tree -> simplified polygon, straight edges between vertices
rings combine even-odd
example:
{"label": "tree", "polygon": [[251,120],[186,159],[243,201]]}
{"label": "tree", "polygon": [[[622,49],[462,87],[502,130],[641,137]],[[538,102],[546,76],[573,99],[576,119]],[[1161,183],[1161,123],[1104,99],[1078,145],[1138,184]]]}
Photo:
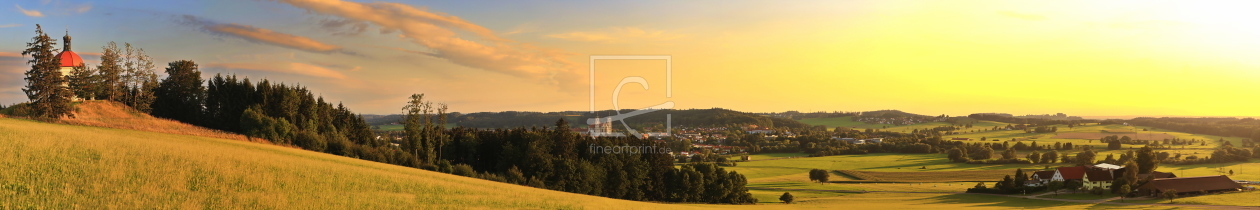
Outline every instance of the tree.
{"label": "tree", "polygon": [[80,65],[74,67],[70,74],[67,78],[69,87],[75,96],[83,99],[90,100],[95,98],[95,94],[99,92],[99,88],[100,84],[98,80],[99,76],[96,74],[96,70],[86,65]]}
{"label": "tree", "polygon": [[102,47],[101,63],[97,67],[100,85],[99,92],[95,95],[101,99],[115,101],[119,101],[123,96],[123,77],[124,65],[121,51],[114,42],[109,42],[107,45]]}
{"label": "tree", "polygon": [[56,119],[64,116],[73,117],[71,101],[73,94],[68,87],[62,85],[68,82],[59,70],[61,60],[54,54],[56,41],[43,32],[41,26],[37,24],[36,36],[32,38],[32,42],[26,44],[27,48],[21,54],[25,56],[30,54],[31,60],[26,61],[32,68],[25,72],[27,84],[22,90],[29,98],[32,117],[48,120]]}
{"label": "tree", "polygon": [[121,58],[123,68],[120,83],[116,85],[122,93],[118,101],[123,103],[138,110],[146,113],[151,111],[151,105],[156,97],[154,91],[159,85],[158,78],[152,58],[147,55],[143,49],[137,48],[133,48],[131,44],[125,42],[125,53]]}
{"label": "tree", "polygon": [[1017,154],[1016,149],[1012,148],[1007,148],[1001,155],[1003,160],[1004,159],[1014,159],[1018,158],[1016,156]]}
{"label": "tree", "polygon": [[1046,184],[1049,190],[1055,193],[1055,196],[1059,195],[1058,194],[1058,190],[1062,188],[1064,185],[1065,184],[1061,181],[1052,181]]}
{"label": "tree", "polygon": [[1080,153],[1077,153],[1075,158],[1077,166],[1089,165],[1093,165],[1095,159],[1096,153],[1090,150],[1087,150]]}
{"label": "tree", "polygon": [[204,81],[201,77],[201,73],[198,69],[198,65],[192,61],[184,60],[170,62],[165,70],[167,78],[163,79],[155,91],[155,99],[153,103],[153,115],[157,117],[161,117],[199,125],[205,123],[200,119],[203,115],[203,102],[206,90],[203,85]]}
{"label": "tree", "polygon": [[1168,190],[1163,192],[1162,194],[1165,199],[1167,199],[1171,200],[1176,198],[1178,194],[1178,192],[1174,189],[1170,189]]}
{"label": "tree", "polygon": [[1107,148],[1110,150],[1117,150],[1122,148],[1121,141],[1117,140],[1112,140],[1107,142],[1108,144]]}
{"label": "tree", "polygon": [[1027,159],[1033,163],[1041,163],[1040,161],[1042,160],[1042,156],[1039,152],[1035,151],[1033,151],[1026,156]]}
{"label": "tree", "polygon": [[1057,151],[1052,150],[1042,155],[1041,163],[1054,163],[1058,161],[1059,161],[1059,155]]}
{"label": "tree", "polygon": [[1124,201],[1124,197],[1125,199],[1131,190],[1131,187],[1128,185],[1122,185],[1120,188],[1120,192],[1119,194],[1122,200],[1123,203]]}
{"label": "tree", "polygon": [[821,183],[824,183],[829,181],[829,177],[830,175],[826,170],[822,169],[811,169],[810,174],[809,172],[810,180],[813,181],[817,181]]}
{"label": "tree", "polygon": [[793,194],[792,196],[789,192],[785,192],[779,199],[785,203],[786,204],[791,204],[794,199]]}
{"label": "tree", "polygon": [[1140,169],[1139,174],[1149,174],[1156,170],[1160,162],[1159,155],[1153,151],[1153,149],[1149,146],[1143,146],[1136,154],[1136,158],[1135,160]]}
{"label": "tree", "polygon": [[1017,169],[1013,182],[1014,184],[1014,188],[1012,189],[1022,189],[1026,186],[1023,184],[1027,181],[1028,175],[1023,172],[1022,169]]}

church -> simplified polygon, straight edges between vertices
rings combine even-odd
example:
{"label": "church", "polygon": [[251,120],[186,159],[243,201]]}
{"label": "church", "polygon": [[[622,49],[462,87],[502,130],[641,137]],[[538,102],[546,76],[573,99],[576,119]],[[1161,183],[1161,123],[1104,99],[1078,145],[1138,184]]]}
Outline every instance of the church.
{"label": "church", "polygon": [[[85,65],[83,59],[76,53],[71,50],[71,38],[67,33],[63,38],[64,46],[61,52],[57,56],[60,60],[59,70],[63,76],[67,76],[71,75],[74,68],[76,67]],[[76,96],[71,100],[78,101],[83,100]],[[61,84],[68,87],[68,83]]]}

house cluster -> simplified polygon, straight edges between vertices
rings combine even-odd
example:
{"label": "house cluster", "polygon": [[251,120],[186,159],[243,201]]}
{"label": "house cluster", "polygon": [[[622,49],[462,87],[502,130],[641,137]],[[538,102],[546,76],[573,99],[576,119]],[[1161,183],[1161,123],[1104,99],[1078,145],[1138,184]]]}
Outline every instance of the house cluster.
{"label": "house cluster", "polygon": [[[1172,173],[1154,171],[1149,174],[1137,174],[1138,178],[1144,180],[1148,177],[1154,176],[1152,181],[1140,184],[1135,190],[1139,195],[1152,196],[1157,196],[1162,193],[1174,189],[1178,194],[1195,193],[1205,193],[1242,190],[1243,186],[1224,175],[1212,176],[1184,177],[1178,177]],[[1089,188],[1099,187],[1109,189],[1118,176],[1122,176],[1127,169],[1121,166],[1104,163],[1090,166],[1060,167],[1054,170],[1034,172],[1025,185],[1030,187],[1043,186],[1052,181],[1080,183],[1082,187]]]}
{"label": "house cluster", "polygon": [[852,138],[844,138],[835,137],[831,138],[834,140],[843,141],[852,144],[858,144],[877,143],[882,143],[883,139],[883,138],[858,139]]}
{"label": "house cluster", "polygon": [[943,121],[943,119],[921,118],[893,118],[871,117],[861,117],[853,119],[855,121],[876,124],[881,124],[904,125],[910,125],[922,123],[926,123],[939,121]]}

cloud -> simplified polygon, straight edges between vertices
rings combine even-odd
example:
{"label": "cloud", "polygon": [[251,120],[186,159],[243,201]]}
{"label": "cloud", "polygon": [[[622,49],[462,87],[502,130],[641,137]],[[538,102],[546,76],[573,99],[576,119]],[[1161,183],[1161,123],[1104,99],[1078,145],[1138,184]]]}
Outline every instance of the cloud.
{"label": "cloud", "polygon": [[347,77],[342,73],[322,67],[316,65],[296,62],[264,63],[253,62],[249,63],[211,63],[203,65],[208,68],[229,69],[260,71],[293,74],[336,79],[346,79]]}
{"label": "cloud", "polygon": [[997,14],[1009,17],[1014,18],[1033,21],[1039,21],[1044,20],[1047,18],[1041,15],[1033,14],[1020,13],[1012,11],[997,11]]}
{"label": "cloud", "polygon": [[[549,84],[578,84],[585,81],[575,73],[580,66],[564,58],[569,53],[518,43],[498,37],[493,31],[454,16],[415,7],[404,4],[383,2],[363,3],[334,0],[272,0],[300,8],[316,14],[334,16],[350,21],[366,22],[378,26],[383,33],[399,33],[400,37],[425,47],[432,51],[431,55],[445,59],[456,64],[526,78],[540,79]],[[471,40],[465,38],[463,34],[472,34]]]}
{"label": "cloud", "polygon": [[277,32],[266,29],[245,25],[229,23],[225,24],[217,23],[191,15],[184,15],[176,21],[184,25],[197,27],[203,31],[212,34],[233,37],[244,39],[252,42],[273,45],[311,52],[322,53],[341,53],[353,55],[358,55],[345,50],[339,46],[324,43],[305,37]]}
{"label": "cloud", "polygon": [[5,25],[0,25],[0,28],[4,28],[15,27],[22,26],[22,24],[7,24]]}
{"label": "cloud", "polygon": [[340,19],[326,19],[320,21],[320,28],[329,31],[334,32],[333,35],[341,35],[350,36],[357,35],[361,34],[366,31],[369,25],[367,23],[360,21],[355,21]]}
{"label": "cloud", "polygon": [[25,15],[27,16],[34,17],[44,17],[43,13],[35,10],[26,10],[21,7],[20,6],[15,4],[15,7]]}
{"label": "cloud", "polygon": [[614,27],[603,30],[583,32],[575,32],[546,35],[548,37],[575,41],[592,42],[611,42],[634,41],[664,41],[678,39],[686,36],[675,34],[668,34],[663,31],[655,30],[647,30],[635,27]]}
{"label": "cloud", "polygon": [[21,58],[24,56],[19,53],[11,52],[0,52],[0,59],[15,58]]}

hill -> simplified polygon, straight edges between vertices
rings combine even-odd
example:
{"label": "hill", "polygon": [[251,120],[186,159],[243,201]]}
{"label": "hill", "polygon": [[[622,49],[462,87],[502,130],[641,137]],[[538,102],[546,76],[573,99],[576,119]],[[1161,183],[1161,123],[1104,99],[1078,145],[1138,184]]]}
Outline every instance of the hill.
{"label": "hill", "polygon": [[546,190],[446,174],[285,147],[217,138],[71,125],[53,124],[6,118],[0,121],[0,162],[6,169],[0,171],[0,209],[71,209],[89,206],[98,208],[297,209],[442,209],[449,208],[576,209],[678,208],[682,206],[629,201]]}
{"label": "hill", "polygon": [[68,124],[144,131],[198,136],[239,140],[266,141],[262,139],[250,139],[243,135],[205,128],[173,120],[153,117],[135,110],[125,105],[112,101],[97,100],[93,101],[83,101],[75,105],[75,118],[62,118],[61,121]]}

